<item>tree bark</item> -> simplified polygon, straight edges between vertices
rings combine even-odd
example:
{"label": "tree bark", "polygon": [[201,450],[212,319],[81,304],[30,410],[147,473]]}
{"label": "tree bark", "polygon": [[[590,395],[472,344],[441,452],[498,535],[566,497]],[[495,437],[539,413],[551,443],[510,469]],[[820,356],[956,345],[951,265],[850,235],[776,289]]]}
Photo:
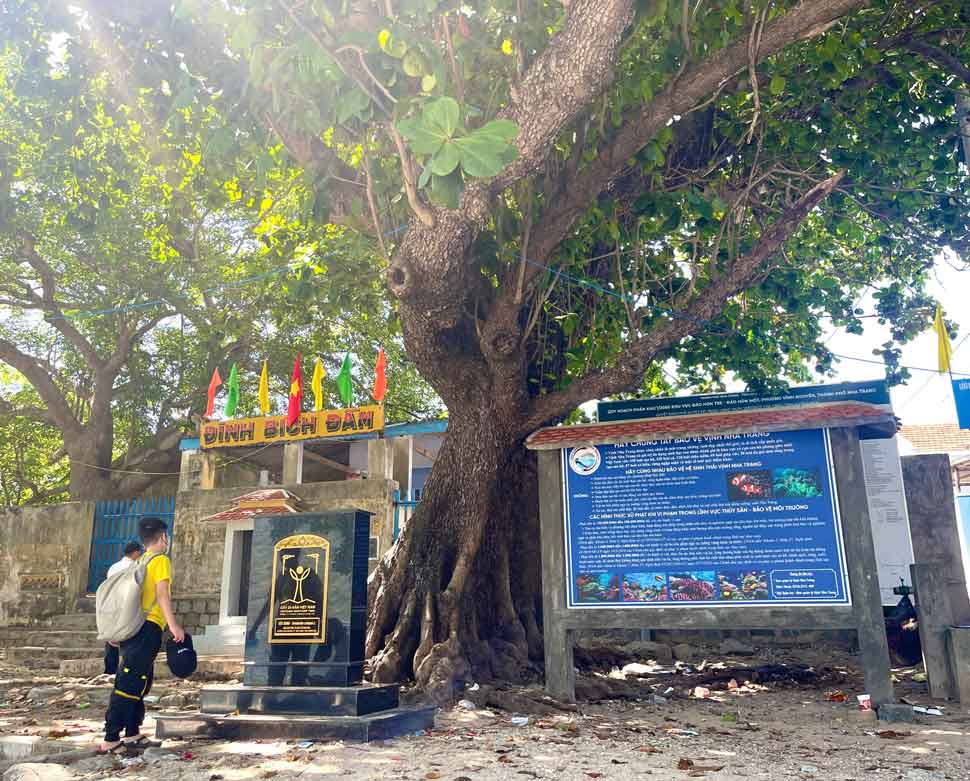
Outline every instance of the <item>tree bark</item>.
{"label": "tree bark", "polygon": [[537,506],[531,457],[521,447],[521,420],[505,415],[499,403],[459,409],[449,418],[449,432],[437,457],[421,505],[403,531],[399,540],[380,564],[370,582],[371,619],[367,638],[367,655],[372,658],[372,678],[384,683],[413,677],[432,698],[447,699],[461,680],[522,680],[536,671],[531,661],[541,659],[542,643],[538,628],[539,571]]}

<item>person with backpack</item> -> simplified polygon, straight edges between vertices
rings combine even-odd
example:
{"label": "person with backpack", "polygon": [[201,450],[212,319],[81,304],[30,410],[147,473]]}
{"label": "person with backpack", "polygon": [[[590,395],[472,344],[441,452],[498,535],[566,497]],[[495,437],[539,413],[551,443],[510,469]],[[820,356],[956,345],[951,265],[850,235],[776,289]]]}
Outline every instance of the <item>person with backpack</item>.
{"label": "person with backpack", "polygon": [[[144,550],[142,544],[137,541],[130,541],[125,545],[122,558],[110,566],[107,572],[106,579],[134,565],[142,555]],[[105,645],[104,660],[105,664],[104,673],[108,675],[115,675],[118,669],[119,655],[119,644],[108,641]]]}
{"label": "person with backpack", "polygon": [[[176,643],[184,642],[185,633],[174,615],[171,588],[171,564],[167,551],[170,543],[167,523],[156,517],[145,517],[139,524],[139,533],[146,550],[135,566],[118,573],[100,586],[97,593],[99,634],[105,640],[119,642],[121,659],[105,717],[105,737],[99,748],[100,753],[122,753],[129,749],[161,745],[140,733],[145,714],[144,698],[151,690],[155,659],[160,650],[163,633],[167,625]],[[133,593],[136,599],[134,614],[125,603],[128,593]],[[130,592],[139,582],[141,590]]]}

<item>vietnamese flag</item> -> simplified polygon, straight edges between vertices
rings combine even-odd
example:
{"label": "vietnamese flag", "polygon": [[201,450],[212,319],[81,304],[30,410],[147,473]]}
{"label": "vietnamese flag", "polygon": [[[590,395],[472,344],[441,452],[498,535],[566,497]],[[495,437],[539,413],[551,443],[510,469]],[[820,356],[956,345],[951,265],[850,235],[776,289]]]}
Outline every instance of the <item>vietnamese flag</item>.
{"label": "vietnamese flag", "polygon": [[293,426],[299,418],[301,410],[303,387],[301,371],[301,357],[298,352],[295,362],[291,382],[288,401],[287,422],[287,427]]}
{"label": "vietnamese flag", "polygon": [[375,380],[372,395],[375,401],[382,402],[386,393],[387,384],[386,381],[386,358],[383,348],[381,347],[378,354],[375,369]]}
{"label": "vietnamese flag", "polygon": [[214,410],[215,396],[218,388],[222,383],[222,379],[219,372],[218,367],[216,367],[213,372],[208,389],[207,406],[203,417],[210,418],[214,416]]}

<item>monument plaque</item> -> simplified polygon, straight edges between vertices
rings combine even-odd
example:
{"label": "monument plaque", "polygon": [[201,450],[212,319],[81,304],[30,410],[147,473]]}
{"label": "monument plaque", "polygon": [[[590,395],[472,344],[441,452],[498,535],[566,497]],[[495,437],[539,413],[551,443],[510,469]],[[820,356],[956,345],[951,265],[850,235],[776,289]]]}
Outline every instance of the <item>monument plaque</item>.
{"label": "monument plaque", "polygon": [[322,536],[309,534],[299,534],[286,537],[275,544],[270,605],[271,609],[268,642],[272,644],[287,643],[326,643],[327,608],[330,562],[330,542]]}
{"label": "monument plaque", "polygon": [[206,733],[226,739],[311,739],[376,740],[433,728],[435,707],[399,707],[399,686],[362,683],[367,612],[367,580],[370,515],[357,509],[258,516],[254,521],[243,685],[211,685],[201,690],[199,713],[159,714],[156,718],[156,734],[160,737]]}

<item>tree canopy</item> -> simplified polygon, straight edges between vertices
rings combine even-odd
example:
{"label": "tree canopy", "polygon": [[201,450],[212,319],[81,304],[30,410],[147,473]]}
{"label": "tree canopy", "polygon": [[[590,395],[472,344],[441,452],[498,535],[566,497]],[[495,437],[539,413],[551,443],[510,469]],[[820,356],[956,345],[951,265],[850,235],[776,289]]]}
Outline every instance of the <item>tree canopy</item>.
{"label": "tree canopy", "polygon": [[[393,314],[380,296],[380,270],[369,241],[361,242],[353,231],[305,219],[302,177],[286,164],[280,144],[269,144],[258,160],[202,157],[224,128],[219,116],[182,110],[168,83],[145,88],[122,82],[96,42],[70,33],[80,20],[24,2],[8,16],[0,62],[0,309],[0,360],[16,371],[4,375],[0,425],[14,433],[0,449],[12,465],[3,486],[7,501],[38,501],[70,493],[136,494],[160,474],[178,472],[178,439],[195,428],[190,415],[201,411],[211,369],[238,361],[251,390],[241,409],[255,409],[256,377],[263,357],[273,364],[274,392],[284,397],[295,351],[324,354],[333,373],[345,349],[357,353],[365,379],[379,344],[386,342],[393,373],[412,374],[396,341]],[[389,414],[404,417],[434,409],[433,395],[413,381],[390,395]],[[71,464],[70,480],[61,462]]]}

